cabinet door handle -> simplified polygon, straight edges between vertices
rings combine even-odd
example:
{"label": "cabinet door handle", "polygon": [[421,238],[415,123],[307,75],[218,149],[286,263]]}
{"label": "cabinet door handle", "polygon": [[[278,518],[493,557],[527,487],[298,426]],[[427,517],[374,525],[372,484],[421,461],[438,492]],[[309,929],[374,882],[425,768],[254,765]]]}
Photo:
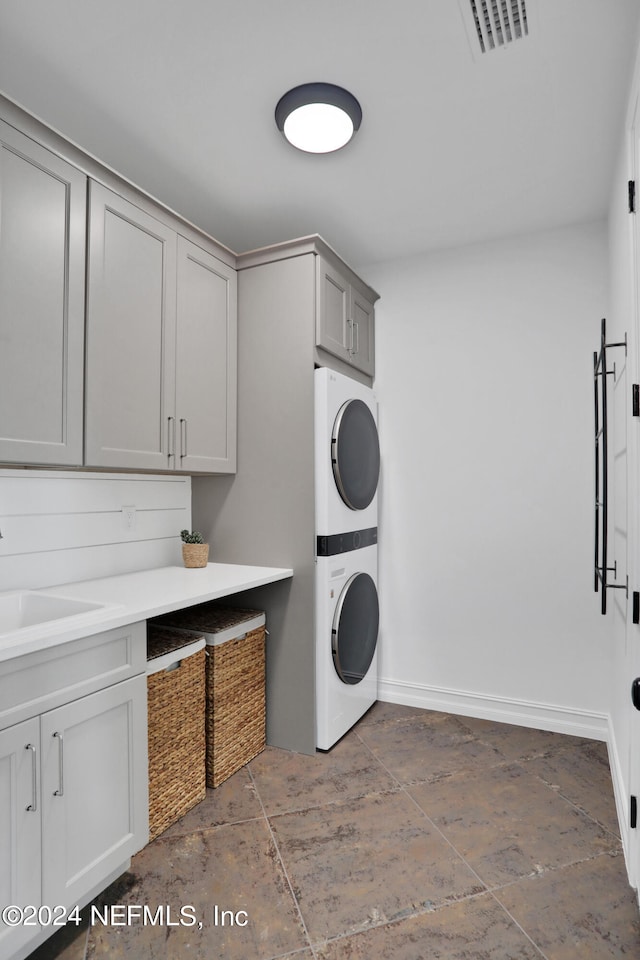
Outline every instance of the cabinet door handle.
{"label": "cabinet door handle", "polygon": [[[352,322],[352,354],[356,355],[359,351],[359,325],[358,321],[354,320]],[[355,336],[353,335],[355,332]]]}
{"label": "cabinet door handle", "polygon": [[37,754],[36,747],[30,743],[25,746],[26,750],[31,751],[32,763],[32,802],[25,808],[29,812],[37,812]]}
{"label": "cabinet door handle", "polygon": [[181,460],[187,456],[187,420],[181,417],[180,422],[180,447],[181,451],[180,456]]}
{"label": "cabinet door handle", "polygon": [[59,748],[58,758],[59,766],[59,785],[58,789],[54,791],[53,795],[60,797],[64,796],[64,743],[62,734],[58,732],[55,732],[51,735],[58,740]]}
{"label": "cabinet door handle", "polygon": [[175,457],[175,419],[172,415],[167,418],[167,454],[168,458]]}

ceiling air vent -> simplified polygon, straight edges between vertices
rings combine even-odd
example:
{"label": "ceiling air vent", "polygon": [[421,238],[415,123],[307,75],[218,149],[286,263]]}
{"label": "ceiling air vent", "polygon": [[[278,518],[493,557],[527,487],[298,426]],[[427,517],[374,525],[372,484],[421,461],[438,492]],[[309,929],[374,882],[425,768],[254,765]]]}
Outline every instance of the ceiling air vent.
{"label": "ceiling air vent", "polygon": [[525,0],[469,0],[472,15],[481,51],[485,53],[524,37],[528,35],[529,29]]}

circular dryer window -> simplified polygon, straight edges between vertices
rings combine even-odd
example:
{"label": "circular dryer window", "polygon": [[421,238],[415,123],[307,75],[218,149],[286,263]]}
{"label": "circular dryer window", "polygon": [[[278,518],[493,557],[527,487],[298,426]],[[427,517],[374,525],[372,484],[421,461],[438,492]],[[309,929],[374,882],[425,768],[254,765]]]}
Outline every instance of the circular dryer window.
{"label": "circular dryer window", "polygon": [[339,597],[334,616],[332,630],[332,649],[334,665],[340,679],[347,684],[357,684],[364,678],[371,664],[375,652],[378,634],[379,618],[378,594],[373,580],[367,573],[356,573],[346,583]]}
{"label": "circular dryer window", "polygon": [[361,399],[348,400],[340,409],[333,426],[331,454],[334,478],[340,495],[347,506],[354,510],[364,510],[371,502],[376,492],[379,477],[380,457],[377,427],[369,407]]}

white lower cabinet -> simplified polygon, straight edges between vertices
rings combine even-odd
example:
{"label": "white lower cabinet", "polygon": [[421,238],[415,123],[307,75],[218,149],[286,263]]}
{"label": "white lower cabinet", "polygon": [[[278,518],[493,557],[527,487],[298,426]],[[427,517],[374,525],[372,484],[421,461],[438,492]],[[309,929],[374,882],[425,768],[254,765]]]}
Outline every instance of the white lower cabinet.
{"label": "white lower cabinet", "polygon": [[[39,719],[31,719],[0,732],[0,906],[39,904],[41,896],[41,827],[39,782],[40,728]],[[0,921],[0,957],[10,957],[39,932],[38,928],[21,925],[11,927]]]}
{"label": "white lower cabinet", "polygon": [[127,867],[131,856],[148,841],[146,675],[137,675],[50,710],[0,731],[0,907],[37,908],[28,921],[10,927],[0,919],[0,956],[9,960],[20,960],[58,928],[48,921],[55,919],[57,906],[65,911],[84,904]]}
{"label": "white lower cabinet", "polygon": [[[146,767],[137,756],[136,732],[146,731],[146,677],[136,677],[45,714],[41,719],[42,781],[42,854],[42,899],[44,904],[75,904],[91,889],[139,849],[137,825],[146,820]],[[144,776],[144,790],[136,778]]]}

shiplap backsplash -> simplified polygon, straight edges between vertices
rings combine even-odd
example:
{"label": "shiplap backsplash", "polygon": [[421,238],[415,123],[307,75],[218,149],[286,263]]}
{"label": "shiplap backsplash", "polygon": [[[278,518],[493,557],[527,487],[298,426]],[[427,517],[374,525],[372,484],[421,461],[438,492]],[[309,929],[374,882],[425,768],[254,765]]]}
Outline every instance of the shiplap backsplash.
{"label": "shiplap backsplash", "polygon": [[[0,470],[0,590],[44,587],[181,563],[180,530],[191,525],[191,479],[186,477],[20,470]],[[128,526],[125,508],[135,508],[133,523]]]}

